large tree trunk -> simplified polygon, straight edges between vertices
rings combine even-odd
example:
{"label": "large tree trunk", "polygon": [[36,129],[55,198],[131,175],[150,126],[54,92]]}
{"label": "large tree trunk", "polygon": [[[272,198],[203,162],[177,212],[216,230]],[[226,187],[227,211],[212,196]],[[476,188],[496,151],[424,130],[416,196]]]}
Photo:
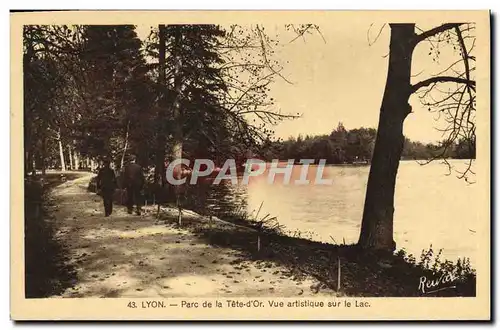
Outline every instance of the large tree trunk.
{"label": "large tree trunk", "polygon": [[32,176],[35,177],[36,175],[36,157],[33,157],[32,166]]}
{"label": "large tree trunk", "polygon": [[394,251],[395,243],[393,239],[393,224],[394,204],[395,182],[404,141],[403,130],[403,123],[411,108],[408,102],[411,91],[411,64],[415,33],[413,24],[390,24],[391,33],[388,74],[380,112],[378,130],[369,175],[360,236],[358,244],[362,247],[369,249]]}
{"label": "large tree trunk", "polygon": [[165,106],[165,94],[164,90],[166,85],[165,68],[166,45],[165,44],[165,25],[159,24],[159,70],[158,83],[162,88],[159,97],[159,104],[157,117],[158,119],[157,143],[156,154],[155,179],[155,183],[161,190],[165,182],[165,146],[166,142],[165,131],[165,124],[166,118],[165,113],[166,111]]}
{"label": "large tree trunk", "polygon": [[[174,88],[175,96],[174,101],[172,105],[172,115],[174,122],[174,142],[172,150],[172,159],[178,159],[182,158],[183,142],[183,120],[180,105],[180,97],[182,85],[181,81],[180,72],[182,63],[179,54],[173,54],[175,62],[174,73]],[[176,29],[175,38],[175,47],[180,47],[181,39],[180,31]]]}
{"label": "large tree trunk", "polygon": [[[31,127],[26,126],[25,124],[24,131],[24,147],[25,155],[24,168],[25,176],[29,175],[30,171],[31,173],[32,165],[33,151],[31,139]],[[26,118],[26,114],[24,120],[26,124],[27,119]]]}
{"label": "large tree trunk", "polygon": [[128,148],[128,144],[129,132],[130,121],[128,121],[127,124],[125,139],[125,142],[122,156],[120,164],[120,168],[121,170],[124,166],[124,162],[126,153]]}
{"label": "large tree trunk", "polygon": [[77,149],[75,148],[73,148],[73,154],[74,164],[74,168],[75,170],[79,170],[80,166],[80,155]]}
{"label": "large tree trunk", "polygon": [[74,169],[74,163],[73,158],[72,149],[70,144],[69,143],[67,147],[68,151],[69,163],[69,167],[70,169]]}
{"label": "large tree trunk", "polygon": [[46,136],[44,135],[42,136],[41,153],[41,171],[42,177],[45,177],[46,171]]}
{"label": "large tree trunk", "polygon": [[61,136],[60,130],[59,129],[58,136],[58,141],[60,157],[61,165],[61,171],[64,172],[66,171],[63,146]]}
{"label": "large tree trunk", "polygon": [[33,169],[33,154],[31,146],[30,145],[28,152],[27,150],[26,155],[25,170],[26,174],[27,174],[31,173]]}
{"label": "large tree trunk", "polygon": [[[178,159],[182,159],[183,143],[183,119],[180,106],[180,100],[182,84],[180,73],[182,63],[181,62],[180,54],[177,52],[175,53],[173,54],[175,62],[174,71],[174,89],[175,95],[172,107],[172,115],[174,122],[174,141],[172,151],[172,160]],[[182,190],[181,186],[177,185],[174,188],[176,198],[176,202],[178,210],[178,224],[181,225],[182,221],[182,213],[181,198]],[[177,27],[174,38],[176,52],[181,44],[181,36],[179,28]],[[182,175],[182,169],[179,164],[179,169],[177,172],[177,179],[180,179]]]}

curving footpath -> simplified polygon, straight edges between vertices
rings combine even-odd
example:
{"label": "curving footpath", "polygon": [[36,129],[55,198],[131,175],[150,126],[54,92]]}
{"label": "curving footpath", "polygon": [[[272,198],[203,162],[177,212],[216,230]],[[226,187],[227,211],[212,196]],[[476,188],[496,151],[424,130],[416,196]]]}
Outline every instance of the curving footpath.
{"label": "curving footpath", "polygon": [[273,296],[282,297],[332,295],[329,291],[318,291],[314,288],[318,285],[316,280],[307,276],[299,280],[292,276],[288,270],[275,264],[246,260],[244,255],[235,250],[209,245],[205,239],[187,230],[156,223],[155,218],[147,213],[141,216],[129,215],[123,206],[115,205],[113,213],[110,217],[104,217],[102,202],[99,196],[87,191],[87,186],[93,174],[88,173],[77,179],[66,182],[54,188],[51,195],[55,203],[51,211],[55,219],[56,237],[69,251],[68,265],[76,270],[76,280],[74,285],[66,290],[60,297],[168,297]]}

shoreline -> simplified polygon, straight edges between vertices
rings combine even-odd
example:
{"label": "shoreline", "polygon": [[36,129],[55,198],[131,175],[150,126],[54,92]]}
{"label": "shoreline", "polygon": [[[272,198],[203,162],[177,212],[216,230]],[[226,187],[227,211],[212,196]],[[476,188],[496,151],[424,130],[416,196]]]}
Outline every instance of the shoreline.
{"label": "shoreline", "polygon": [[[100,244],[95,242],[104,239],[125,240],[128,247],[120,247],[127,254],[132,243],[133,250],[143,250],[141,239],[156,241],[168,251],[181,249],[184,259],[182,268],[165,271],[159,259],[153,262],[164,273],[149,279],[154,282],[167,276],[174,284],[166,284],[172,294],[180,294],[187,284],[179,279],[197,269],[191,261],[210,269],[215,265],[201,262],[207,255],[230,254],[225,261],[233,270],[219,268],[216,284],[220,281],[234,290],[225,288],[217,294],[236,295],[233,287],[244,287],[249,294],[247,283],[254,284],[255,280],[282,286],[276,291],[288,296],[325,294],[336,296],[394,296],[407,297],[424,295],[418,289],[421,276],[436,277],[432,269],[425,269],[408,256],[400,254],[376,254],[361,250],[355,245],[336,245],[287,236],[274,231],[252,228],[216,218],[203,216],[188,210],[183,210],[182,223],[178,225],[177,208],[161,207],[160,220],[156,219],[157,205],[144,206],[145,214],[139,217],[126,215],[123,207],[115,205],[115,212],[109,220],[99,220],[101,199],[86,190],[93,173],[88,173],[78,179],[63,183],[52,190],[52,194],[58,202],[58,210],[52,210],[56,223],[58,240],[66,244],[72,256],[64,265],[74,269],[78,275],[75,283],[85,283],[61,294],[70,297],[95,295],[103,281],[108,286],[118,285],[111,278],[118,274],[116,269],[103,270],[98,274],[90,274],[86,266],[106,268],[105,260],[115,260],[106,252],[98,252]],[[475,296],[475,277],[458,285],[455,290],[436,291],[432,296]],[[152,248],[140,254],[144,264],[124,265],[120,274],[121,279],[130,277],[130,267],[136,270],[157,257],[159,252]],[[141,296],[149,290],[134,291],[122,288],[110,290],[111,294]],[[75,213],[75,201],[63,201],[68,192],[87,208]],[[243,281],[231,279],[243,269],[251,269],[252,278],[245,276]],[[188,277],[188,281],[202,282],[207,285],[205,276]],[[197,246],[202,246],[203,254],[196,255],[191,250]],[[162,260],[172,258],[167,251]],[[92,211],[88,206],[88,200],[92,201]],[[104,245],[116,245],[113,240]],[[110,228],[100,232],[102,226]],[[148,279],[154,274],[144,274]],[[67,210],[70,205],[73,209]]]}
{"label": "shoreline", "polygon": [[[416,260],[400,251],[394,254],[388,253],[373,253],[359,249],[356,245],[336,245],[319,242],[272,233],[261,232],[218,219],[210,224],[210,220],[191,211],[187,211],[183,215],[182,228],[189,228],[209,239],[212,244],[228,247],[244,251],[250,260],[269,260],[276,261],[295,271],[315,278],[322,283],[320,287],[342,295],[370,297],[383,296],[403,297],[434,296],[475,296],[475,278],[467,280],[463,283],[457,283],[455,292],[438,291],[434,293],[422,292],[418,290],[423,275],[428,279],[441,276],[440,269],[432,270],[432,254],[428,256],[423,262],[428,264],[431,268],[424,269],[425,265],[418,265]],[[177,210],[173,208],[166,208],[162,218],[163,223],[177,228]],[[340,286],[338,279],[339,267],[341,275]],[[451,272],[454,268],[445,262]],[[188,220],[183,220],[188,215]]]}

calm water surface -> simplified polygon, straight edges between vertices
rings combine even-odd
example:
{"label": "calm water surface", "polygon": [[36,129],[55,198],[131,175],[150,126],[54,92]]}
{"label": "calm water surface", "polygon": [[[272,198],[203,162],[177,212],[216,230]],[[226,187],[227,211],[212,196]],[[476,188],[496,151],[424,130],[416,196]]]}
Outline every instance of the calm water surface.
{"label": "calm water surface", "polygon": [[[316,241],[343,243],[354,243],[358,241],[369,168],[368,166],[326,166],[324,175],[333,179],[333,185],[297,185],[269,184],[266,177],[257,178],[248,185],[230,186],[209,186],[203,199],[216,211],[242,209],[255,214],[260,207],[259,218],[266,215],[275,216],[292,236],[297,230]],[[469,184],[453,175],[447,176],[448,170],[447,166],[437,162],[422,166],[414,161],[401,161],[399,169],[396,188],[394,224],[395,238],[398,248],[404,248],[418,257],[423,249],[432,245],[434,249],[443,248],[443,257],[454,260],[459,257],[469,257],[473,264],[476,257],[478,215],[475,207],[478,196],[475,189],[477,185]],[[451,163],[459,169],[466,161],[455,160]],[[199,200],[200,205],[205,204]]]}

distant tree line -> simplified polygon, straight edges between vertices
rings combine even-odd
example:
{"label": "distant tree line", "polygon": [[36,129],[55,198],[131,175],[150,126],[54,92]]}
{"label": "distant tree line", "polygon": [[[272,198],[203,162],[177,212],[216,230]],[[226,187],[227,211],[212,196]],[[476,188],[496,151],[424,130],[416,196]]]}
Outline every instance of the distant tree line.
{"label": "distant tree line", "polygon": [[[377,133],[376,129],[363,127],[347,130],[341,122],[337,127],[332,131],[330,135],[310,135],[294,137],[290,137],[286,140],[280,140],[267,143],[262,151],[262,157],[267,160],[276,159],[294,159],[298,161],[301,159],[325,159],[328,164],[370,163]],[[470,148],[468,140],[463,139],[445,149],[442,143],[423,143],[405,138],[402,159],[429,160],[443,154],[445,158],[468,159],[475,159],[475,142]]]}

